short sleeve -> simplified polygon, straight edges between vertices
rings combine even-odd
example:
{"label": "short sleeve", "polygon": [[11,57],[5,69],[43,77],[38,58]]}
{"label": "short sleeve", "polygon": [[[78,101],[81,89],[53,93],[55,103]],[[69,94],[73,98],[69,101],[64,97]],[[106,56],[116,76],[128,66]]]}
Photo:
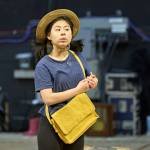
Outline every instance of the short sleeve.
{"label": "short sleeve", "polygon": [[38,92],[43,89],[52,88],[53,88],[52,76],[49,70],[43,65],[39,65],[37,66],[36,66],[34,74],[34,81],[35,87],[35,91]]}

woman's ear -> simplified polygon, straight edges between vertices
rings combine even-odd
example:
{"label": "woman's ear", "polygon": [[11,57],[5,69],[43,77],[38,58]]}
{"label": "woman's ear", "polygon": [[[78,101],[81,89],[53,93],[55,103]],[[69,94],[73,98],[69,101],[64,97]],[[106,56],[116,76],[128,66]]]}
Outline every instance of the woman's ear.
{"label": "woman's ear", "polygon": [[51,38],[49,34],[47,37],[48,40],[51,40]]}

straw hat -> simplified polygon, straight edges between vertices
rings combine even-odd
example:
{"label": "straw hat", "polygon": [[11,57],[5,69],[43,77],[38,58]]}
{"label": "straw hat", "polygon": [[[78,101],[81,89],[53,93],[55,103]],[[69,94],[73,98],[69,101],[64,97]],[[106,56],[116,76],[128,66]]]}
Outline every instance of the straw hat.
{"label": "straw hat", "polygon": [[66,16],[72,21],[73,25],[73,32],[72,34],[74,38],[75,36],[78,32],[80,27],[80,22],[78,17],[75,13],[70,10],[66,9],[57,9],[55,10],[50,12],[43,16],[39,22],[37,26],[36,33],[36,38],[37,42],[43,43],[46,37],[46,35],[45,31],[48,25],[55,19],[62,16]]}

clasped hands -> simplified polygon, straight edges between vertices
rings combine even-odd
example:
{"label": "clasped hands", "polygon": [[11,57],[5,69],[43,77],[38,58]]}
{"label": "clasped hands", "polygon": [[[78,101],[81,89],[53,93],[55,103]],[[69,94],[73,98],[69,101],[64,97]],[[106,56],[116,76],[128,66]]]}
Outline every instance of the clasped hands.
{"label": "clasped hands", "polygon": [[89,90],[89,89],[93,89],[97,87],[98,81],[97,77],[93,74],[92,73],[84,79],[79,82],[77,86],[77,87],[80,91],[81,92],[85,92]]}

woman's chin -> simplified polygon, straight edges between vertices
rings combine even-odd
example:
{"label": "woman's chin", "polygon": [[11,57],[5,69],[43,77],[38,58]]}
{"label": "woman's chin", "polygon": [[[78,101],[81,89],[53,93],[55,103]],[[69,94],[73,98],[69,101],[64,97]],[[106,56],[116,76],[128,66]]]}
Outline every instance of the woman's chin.
{"label": "woman's chin", "polygon": [[62,44],[58,46],[60,49],[66,49],[67,47],[67,45],[66,44]]}

